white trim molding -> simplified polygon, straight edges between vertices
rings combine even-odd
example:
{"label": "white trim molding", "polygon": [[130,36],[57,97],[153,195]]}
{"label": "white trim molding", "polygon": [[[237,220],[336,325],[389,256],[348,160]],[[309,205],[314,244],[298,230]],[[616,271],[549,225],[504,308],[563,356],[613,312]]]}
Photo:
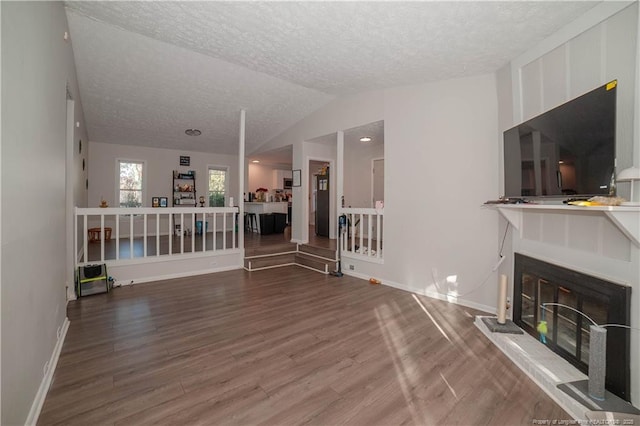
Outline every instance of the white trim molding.
{"label": "white trim molding", "polygon": [[48,367],[34,400],[25,423],[25,425],[36,425],[38,419],[46,398],[57,364],[70,323],[70,322],[66,316],[62,325],[61,325],[57,341],[50,359],[48,363]]}
{"label": "white trim molding", "polygon": [[[409,287],[409,286],[384,279],[382,279],[382,285],[384,285],[412,293],[421,295],[446,302],[482,311],[487,313],[496,314],[496,308],[490,306],[477,303],[463,299],[448,297],[447,295],[426,289],[420,289]],[[369,281],[369,277],[363,274],[349,270],[343,270],[344,275],[352,276],[358,278]]]}

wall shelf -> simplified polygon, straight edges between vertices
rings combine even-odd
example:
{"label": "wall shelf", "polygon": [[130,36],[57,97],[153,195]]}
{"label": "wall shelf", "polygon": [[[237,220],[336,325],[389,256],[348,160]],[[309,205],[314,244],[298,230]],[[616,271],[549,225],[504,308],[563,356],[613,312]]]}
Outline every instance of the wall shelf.
{"label": "wall shelf", "polygon": [[178,171],[173,171],[173,178],[172,189],[173,193],[172,202],[172,207],[196,207],[197,205],[195,177],[195,173],[181,173]]}
{"label": "wall shelf", "polygon": [[640,206],[597,206],[585,207],[565,205],[539,204],[501,204],[499,205],[489,205],[495,207],[508,222],[515,228],[520,230],[522,226],[522,213],[527,211],[532,212],[537,211],[542,212],[547,211],[557,213],[571,214],[589,212],[597,212],[606,216],[617,226],[624,235],[638,247],[640,247]]}

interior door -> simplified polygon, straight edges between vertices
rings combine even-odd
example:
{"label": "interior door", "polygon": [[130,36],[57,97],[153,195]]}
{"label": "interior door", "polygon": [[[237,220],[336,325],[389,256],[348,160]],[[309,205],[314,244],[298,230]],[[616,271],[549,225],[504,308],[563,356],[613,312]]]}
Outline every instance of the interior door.
{"label": "interior door", "polygon": [[330,211],[329,206],[330,202],[329,189],[329,170],[328,167],[325,175],[315,175],[316,185],[316,200],[315,223],[315,231],[317,236],[329,237],[329,225]]}

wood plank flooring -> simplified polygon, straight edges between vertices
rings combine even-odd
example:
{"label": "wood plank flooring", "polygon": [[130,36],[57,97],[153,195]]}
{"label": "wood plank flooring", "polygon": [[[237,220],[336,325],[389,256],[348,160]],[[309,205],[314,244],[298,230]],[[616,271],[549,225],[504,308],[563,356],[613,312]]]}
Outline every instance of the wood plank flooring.
{"label": "wood plank flooring", "polygon": [[[288,244],[296,245],[285,239],[284,233],[263,235],[244,231],[244,245],[248,255],[260,254],[259,249],[274,246],[280,246]],[[156,252],[163,256],[169,254],[169,239],[171,239],[171,253],[176,254],[181,253],[181,238],[177,236],[161,235],[159,239],[159,251],[157,251],[156,236],[147,236],[147,256],[151,257],[156,256]],[[128,237],[119,239],[119,259],[140,258],[144,257],[144,238],[135,236],[133,243],[133,256],[131,256],[131,248],[130,241]],[[314,227],[310,227],[309,244],[315,246],[336,249],[336,240],[316,236],[313,232]],[[228,249],[232,248],[234,235],[231,231],[227,231],[224,245],[222,232],[215,232],[215,246],[218,251],[223,247]],[[190,253],[192,249],[192,240],[193,238],[196,252],[202,251],[202,235],[184,236],[184,253]],[[97,241],[88,244],[88,262],[99,262],[101,255],[101,243]],[[105,260],[116,260],[116,240],[114,236],[112,239],[104,242]],[[206,237],[205,251],[212,251],[214,244],[214,236],[212,232],[207,232]],[[238,234],[235,234],[235,247],[238,247]]]}
{"label": "wood plank flooring", "polygon": [[296,266],[249,273],[241,270],[119,288],[108,294],[90,296],[70,303],[67,312],[71,323],[55,375],[37,424],[120,425],[160,424],[171,425],[281,425],[298,424],[321,425],[347,424],[360,425],[430,424],[491,425],[532,424],[532,419],[571,419],[473,326],[473,310],[348,277],[325,276]]}
{"label": "wood plank flooring", "polygon": [[[203,244],[201,235],[192,234],[192,236],[184,236],[184,246],[181,250],[181,237],[173,235],[163,235],[159,237],[159,252],[157,248],[156,236],[147,236],[147,256],[152,257],[159,253],[159,255],[170,255],[169,242],[171,238],[171,254],[191,253],[193,245],[196,253],[202,251]],[[131,256],[131,246],[129,237],[118,239],[119,251],[119,259],[141,258],[144,257],[144,237],[134,237],[133,242],[133,256]],[[225,248],[230,249],[234,247],[233,234],[231,231],[226,231],[223,239],[223,232],[206,233],[205,250],[211,252],[214,247],[214,237],[216,251]],[[100,261],[101,255],[101,245],[100,241],[92,242],[87,244],[88,254],[87,262],[93,262]],[[116,259],[116,238],[104,241],[105,260],[112,260]],[[235,238],[235,247],[238,247],[238,236],[236,233]]]}

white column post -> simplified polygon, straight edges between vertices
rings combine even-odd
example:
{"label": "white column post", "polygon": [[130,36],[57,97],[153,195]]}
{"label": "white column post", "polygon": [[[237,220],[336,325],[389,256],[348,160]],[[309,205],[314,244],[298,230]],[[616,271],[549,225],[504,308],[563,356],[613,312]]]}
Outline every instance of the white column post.
{"label": "white column post", "polygon": [[342,236],[339,221],[339,217],[343,214],[342,207],[343,209],[344,183],[344,131],[338,131],[337,134],[336,167],[336,202],[338,219],[336,224],[338,236],[337,244],[342,244]]}
{"label": "white column post", "polygon": [[[632,148],[633,158],[632,166],[640,168],[640,53],[637,52],[640,47],[640,7],[638,7],[637,35],[636,36],[636,55],[635,78],[635,90],[634,115]],[[633,188],[633,181],[629,200],[640,200],[640,184]],[[637,194],[634,194],[634,189]]]}
{"label": "white column post", "polygon": [[337,141],[336,180],[336,203],[338,215],[342,214],[342,207],[343,209],[342,201],[344,193],[344,131],[337,131]]}
{"label": "white column post", "polygon": [[[238,193],[237,202],[239,210],[238,219],[238,248],[240,249],[242,257],[244,257],[244,190],[245,182],[244,184],[245,170],[245,136],[246,112],[243,108],[240,112],[239,144],[238,173]],[[241,263],[244,264],[244,259],[241,259]]]}

